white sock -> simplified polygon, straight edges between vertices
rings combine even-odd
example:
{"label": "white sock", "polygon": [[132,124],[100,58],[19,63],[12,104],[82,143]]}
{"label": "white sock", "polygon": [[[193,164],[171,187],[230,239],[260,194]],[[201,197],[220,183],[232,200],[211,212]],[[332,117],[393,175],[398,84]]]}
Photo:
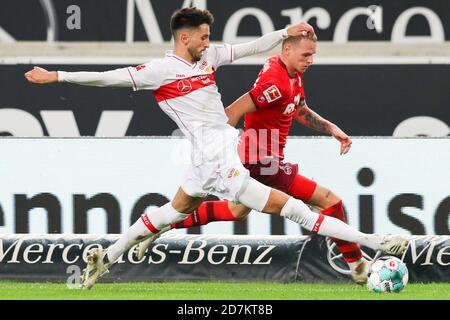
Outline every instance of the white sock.
{"label": "white sock", "polygon": [[144,223],[140,217],[136,222],[125,231],[115,243],[107,248],[107,257],[111,264],[116,262],[119,257],[126,251],[134,245],[139,242],[144,240],[153,234],[147,227]]}
{"label": "white sock", "polygon": [[377,235],[363,233],[357,230],[340,220],[335,218],[316,213],[310,210],[308,206],[301,201],[294,198],[290,197],[281,211],[280,215],[285,217],[301,225],[308,230],[321,235],[337,238],[345,241],[358,243],[375,249],[379,249],[379,243],[382,239],[382,237]]}
{"label": "white sock", "polygon": [[168,225],[173,223],[177,223],[182,221],[186,219],[190,214],[181,213],[174,209],[170,202],[169,202],[156,210],[146,215],[153,226],[153,227],[159,230]]}
{"label": "white sock", "polygon": [[116,242],[107,249],[108,260],[113,263],[126,251],[139,242],[144,240],[150,236],[156,233],[164,227],[170,224],[180,222],[187,218],[189,214],[180,213],[174,209],[170,202],[148,214],[144,213],[143,218],[139,218],[133,225],[124,232]]}

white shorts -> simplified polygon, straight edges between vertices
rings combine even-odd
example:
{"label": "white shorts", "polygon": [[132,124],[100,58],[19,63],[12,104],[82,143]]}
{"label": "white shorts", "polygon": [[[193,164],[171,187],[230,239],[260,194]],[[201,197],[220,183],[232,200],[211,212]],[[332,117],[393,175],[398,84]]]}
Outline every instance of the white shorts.
{"label": "white shorts", "polygon": [[242,164],[239,156],[237,152],[237,147],[235,143],[232,143],[216,156],[215,158],[206,160],[201,165],[195,165],[191,164],[181,186],[185,193],[193,197],[206,197],[211,194],[223,199],[236,202],[240,192],[243,188],[249,178],[249,172]]}

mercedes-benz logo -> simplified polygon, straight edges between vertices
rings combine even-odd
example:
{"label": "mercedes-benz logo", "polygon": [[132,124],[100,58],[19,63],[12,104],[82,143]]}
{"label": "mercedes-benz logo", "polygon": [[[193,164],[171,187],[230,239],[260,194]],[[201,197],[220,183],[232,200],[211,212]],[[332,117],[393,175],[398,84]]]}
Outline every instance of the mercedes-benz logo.
{"label": "mercedes-benz logo", "polygon": [[[340,253],[334,242],[328,237],[326,238],[327,250],[327,259],[331,267],[336,271],[342,274],[351,274],[351,270],[349,270],[348,264],[344,261],[342,253]],[[361,250],[364,258],[369,261],[375,260],[381,255],[381,251],[377,251],[374,256],[367,253]]]}
{"label": "mercedes-benz logo", "polygon": [[190,81],[186,79],[181,79],[183,80],[179,80],[177,86],[178,90],[183,93],[187,93],[191,91],[192,89],[192,85]]}

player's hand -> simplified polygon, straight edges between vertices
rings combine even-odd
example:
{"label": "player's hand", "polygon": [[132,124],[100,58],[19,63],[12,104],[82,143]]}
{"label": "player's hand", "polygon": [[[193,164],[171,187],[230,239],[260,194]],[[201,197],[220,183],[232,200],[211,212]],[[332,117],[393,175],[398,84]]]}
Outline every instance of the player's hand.
{"label": "player's hand", "polygon": [[300,22],[300,23],[293,25],[287,28],[287,32],[289,36],[297,36],[302,35],[306,36],[308,33],[314,35],[315,33],[314,28],[309,24],[305,22]]}
{"label": "player's hand", "polygon": [[341,146],[340,147],[340,154],[342,155],[346,154],[350,150],[352,142],[352,141],[348,135],[343,132],[340,128],[334,125],[333,125],[330,132],[331,135],[340,142]]}
{"label": "player's hand", "polygon": [[58,81],[58,76],[56,71],[48,71],[42,68],[38,67],[34,67],[33,69],[25,73],[24,75],[27,80],[32,83],[41,84],[53,83]]}

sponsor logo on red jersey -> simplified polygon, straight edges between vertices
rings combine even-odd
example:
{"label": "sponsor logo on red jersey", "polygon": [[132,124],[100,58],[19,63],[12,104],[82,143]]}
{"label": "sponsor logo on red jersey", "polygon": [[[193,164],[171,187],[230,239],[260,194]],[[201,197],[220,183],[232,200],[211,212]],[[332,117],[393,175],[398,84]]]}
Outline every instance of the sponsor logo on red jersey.
{"label": "sponsor logo on red jersey", "polygon": [[294,110],[295,112],[295,105],[294,103],[290,103],[290,105],[289,103],[283,113],[285,115],[287,115],[293,112]]}

